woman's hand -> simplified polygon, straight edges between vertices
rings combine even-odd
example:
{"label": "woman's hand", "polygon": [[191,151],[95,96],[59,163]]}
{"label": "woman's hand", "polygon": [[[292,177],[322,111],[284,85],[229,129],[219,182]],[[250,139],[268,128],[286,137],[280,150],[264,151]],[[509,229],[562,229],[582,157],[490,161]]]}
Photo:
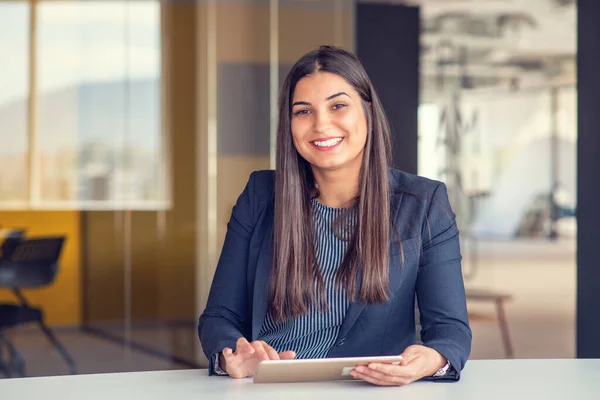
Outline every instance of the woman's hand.
{"label": "woman's hand", "polygon": [[234,378],[243,378],[251,376],[255,374],[258,365],[260,361],[269,360],[278,360],[293,359],[295,356],[295,352],[289,351],[278,353],[270,346],[263,341],[254,341],[250,343],[242,337],[237,340],[235,353],[231,348],[226,348],[221,352],[219,363],[222,369],[228,373],[228,375]]}
{"label": "woman's hand", "polygon": [[442,355],[435,350],[421,345],[414,345],[406,348],[402,355],[403,358],[399,365],[386,364],[382,363],[372,363],[367,366],[357,366],[351,373],[354,378],[361,379],[376,385],[387,386],[403,386],[418,380],[424,377],[432,376],[448,362]]}

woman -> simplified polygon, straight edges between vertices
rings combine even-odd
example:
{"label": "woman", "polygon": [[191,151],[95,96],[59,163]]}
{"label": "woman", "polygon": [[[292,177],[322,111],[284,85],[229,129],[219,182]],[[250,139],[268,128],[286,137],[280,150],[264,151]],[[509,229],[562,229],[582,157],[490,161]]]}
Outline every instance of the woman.
{"label": "woman", "polygon": [[[459,235],[444,184],[398,171],[390,168],[390,130],[381,104],[363,67],[353,54],[334,47],[324,46],[303,56],[294,66],[284,82],[280,97],[275,171],[254,171],[234,207],[206,308],[200,318],[198,330],[203,349],[210,361],[210,373],[240,378],[253,376],[260,360],[302,358],[403,355],[402,365],[374,364],[353,370],[353,377],[380,385],[404,385],[419,379],[457,380],[470,354],[471,332],[468,324],[459,245]],[[415,296],[420,310],[422,344],[417,344],[415,322]]]}

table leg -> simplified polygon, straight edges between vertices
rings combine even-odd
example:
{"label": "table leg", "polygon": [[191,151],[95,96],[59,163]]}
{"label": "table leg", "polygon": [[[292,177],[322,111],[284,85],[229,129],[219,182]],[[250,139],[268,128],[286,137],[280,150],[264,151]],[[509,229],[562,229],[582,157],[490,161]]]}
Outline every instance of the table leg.
{"label": "table leg", "polygon": [[508,323],[503,299],[497,299],[496,302],[497,314],[503,342],[506,356],[508,358],[514,358],[514,354],[513,347],[508,326]]}

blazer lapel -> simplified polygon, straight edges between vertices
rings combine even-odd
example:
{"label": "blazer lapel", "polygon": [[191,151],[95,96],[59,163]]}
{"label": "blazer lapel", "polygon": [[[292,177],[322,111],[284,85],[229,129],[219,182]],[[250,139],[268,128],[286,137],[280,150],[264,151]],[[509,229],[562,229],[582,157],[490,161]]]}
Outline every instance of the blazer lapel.
{"label": "blazer lapel", "polygon": [[[346,312],[346,314],[338,335],[338,340],[345,338],[350,330],[353,326],[360,315],[364,310],[367,304],[355,301],[350,304]],[[391,195],[391,204],[390,213],[392,221],[396,221],[397,214],[399,210],[402,197],[401,193]],[[391,279],[390,284],[390,290],[392,291],[394,287],[394,283]],[[358,286],[360,287],[362,283],[360,275],[359,277]],[[396,236],[393,230],[391,239]],[[389,276],[392,277],[391,270]]]}
{"label": "blazer lapel", "polygon": [[268,213],[269,219],[266,224],[266,231],[257,260],[256,273],[254,282],[254,286],[252,316],[252,340],[257,340],[261,328],[267,313],[268,305],[268,282],[271,266],[273,243],[273,218],[272,213]]}
{"label": "blazer lapel", "polygon": [[343,321],[338,334],[338,340],[345,338],[352,327],[355,323],[359,316],[363,311],[366,306],[367,305],[358,301],[355,301],[350,304]]}
{"label": "blazer lapel", "polygon": [[[390,211],[392,222],[396,224],[396,229],[392,224],[392,229],[390,238],[391,246],[399,246],[398,242],[402,238],[397,236],[401,232],[401,227],[397,225],[399,211],[403,196],[402,192],[394,195],[392,202],[392,206]],[[394,260],[391,260],[392,255],[390,253],[390,262],[388,275],[389,281],[390,296],[394,293],[401,283],[401,269],[397,268],[391,263]],[[390,248],[390,252],[393,250]],[[398,228],[398,233],[396,230]]]}

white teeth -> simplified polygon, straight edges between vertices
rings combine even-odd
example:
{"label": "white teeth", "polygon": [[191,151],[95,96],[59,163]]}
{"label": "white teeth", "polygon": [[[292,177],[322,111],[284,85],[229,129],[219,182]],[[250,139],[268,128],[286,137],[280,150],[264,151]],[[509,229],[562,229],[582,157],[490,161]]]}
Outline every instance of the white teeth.
{"label": "white teeth", "polygon": [[329,147],[334,145],[338,143],[343,139],[341,138],[333,138],[335,139],[331,139],[324,141],[316,141],[312,142],[317,146],[322,147]]}

